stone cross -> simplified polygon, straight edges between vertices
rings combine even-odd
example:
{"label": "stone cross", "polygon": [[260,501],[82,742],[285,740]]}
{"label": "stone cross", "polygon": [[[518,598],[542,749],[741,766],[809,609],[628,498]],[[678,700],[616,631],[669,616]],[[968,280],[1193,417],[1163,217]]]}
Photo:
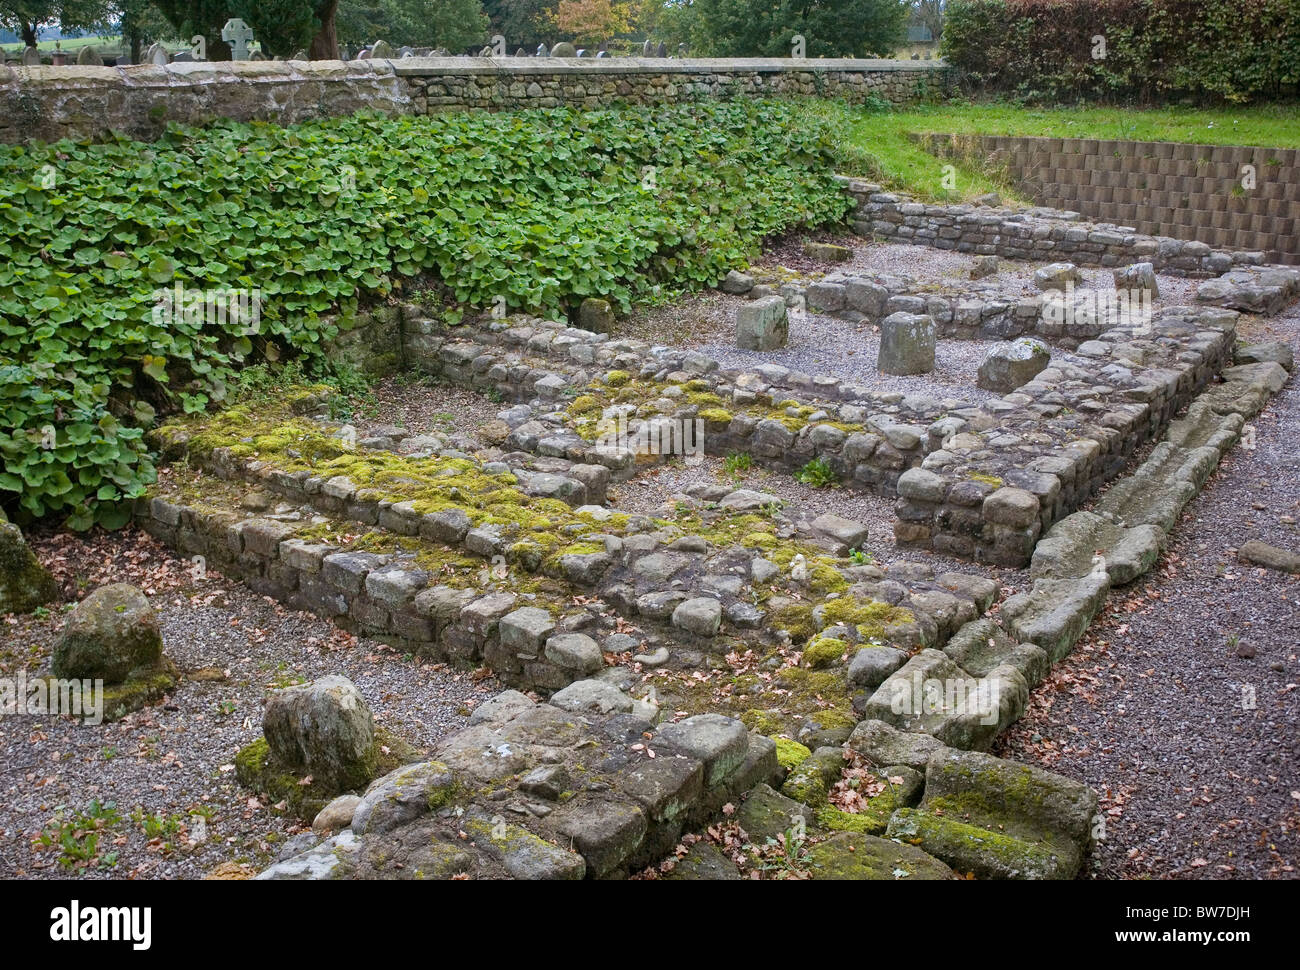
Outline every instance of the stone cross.
{"label": "stone cross", "polygon": [[40,66],[41,60],[39,50],[35,47],[27,47],[23,52],[21,59],[21,63],[25,66]]}
{"label": "stone cross", "polygon": [[243,21],[237,18],[232,18],[222,27],[221,38],[232,46],[232,60],[250,60],[249,45],[254,38],[252,29]]}

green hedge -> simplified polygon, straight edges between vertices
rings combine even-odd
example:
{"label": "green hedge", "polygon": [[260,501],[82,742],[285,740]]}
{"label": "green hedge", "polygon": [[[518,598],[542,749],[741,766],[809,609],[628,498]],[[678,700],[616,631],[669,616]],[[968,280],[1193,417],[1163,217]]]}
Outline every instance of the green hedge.
{"label": "green hedge", "polygon": [[[1294,96],[1300,79],[1300,0],[950,0],[942,37],[944,57],[963,72],[970,86],[1040,101],[1117,100],[1159,101],[1184,96],[1239,102]],[[1094,36],[1105,38],[1105,58],[1094,57]]]}
{"label": "green hedge", "polygon": [[[485,307],[501,296],[514,308],[562,312],[586,296],[603,296],[625,309],[657,285],[691,288],[709,284],[754,256],[762,239],[799,223],[816,224],[841,217],[850,205],[833,179],[832,142],[787,103],[737,101],[579,112],[566,109],[394,119],[357,117],[292,126],[222,123],[207,129],[172,128],[159,143],[58,144],[0,150],[0,502],[30,518],[65,511],[73,528],[122,523],[127,504],[154,476],[142,433],[160,410],[199,410],[221,400],[234,373],[252,360],[296,356],[312,364],[337,328],[324,317],[387,296],[400,276],[440,280],[449,301]],[[262,298],[259,324],[157,313],[158,293],[179,283],[190,290],[259,290]]]}

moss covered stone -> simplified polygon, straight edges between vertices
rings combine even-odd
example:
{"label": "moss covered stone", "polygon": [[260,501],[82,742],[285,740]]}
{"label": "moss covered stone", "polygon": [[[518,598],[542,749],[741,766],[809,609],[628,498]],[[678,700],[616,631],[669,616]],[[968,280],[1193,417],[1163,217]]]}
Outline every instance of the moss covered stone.
{"label": "moss covered stone", "polygon": [[163,647],[159,618],[143,593],[129,584],[119,583],[102,587],[92,593],[73,610],[54,649],[52,667],[55,676],[71,679],[100,679],[110,684],[122,683],[133,671],[157,668],[162,659]]}
{"label": "moss covered stone", "polygon": [[58,594],[58,587],[51,575],[42,567],[26,543],[18,527],[6,521],[0,521],[0,614],[11,613],[26,613],[54,599]]}

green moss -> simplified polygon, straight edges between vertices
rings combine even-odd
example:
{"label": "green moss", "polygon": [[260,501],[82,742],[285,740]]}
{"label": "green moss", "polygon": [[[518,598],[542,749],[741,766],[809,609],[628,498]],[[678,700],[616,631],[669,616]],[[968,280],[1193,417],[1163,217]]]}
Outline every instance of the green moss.
{"label": "green moss", "polygon": [[812,613],[812,606],[805,603],[795,603],[770,612],[767,617],[767,626],[772,629],[784,629],[788,631],[795,642],[805,641],[817,632]]}
{"label": "green moss", "polygon": [[731,412],[723,408],[718,407],[716,408],[707,408],[698,412],[698,418],[704,421],[709,425],[726,425],[731,423],[733,416]]}
{"label": "green moss", "polygon": [[751,708],[743,713],[740,719],[749,730],[758,732],[767,735],[776,733],[784,728],[784,718],[772,711]]}
{"label": "green moss", "polygon": [[621,387],[627,384],[632,380],[632,376],[629,372],[621,370],[612,370],[605,375],[604,382],[607,386],[616,388]]}
{"label": "green moss", "polygon": [[971,472],[966,476],[969,480],[989,485],[995,488],[1001,488],[1003,485],[1003,480],[995,476],[985,474],[977,472]]}
{"label": "green moss", "polygon": [[803,661],[806,666],[812,669],[818,669],[830,666],[840,661],[849,649],[849,645],[841,639],[831,637],[819,636],[809,642],[803,653]]}
{"label": "green moss", "polygon": [[863,605],[851,597],[842,597],[826,602],[822,608],[822,621],[825,628],[841,624],[854,626],[864,639],[886,639],[890,627],[915,622],[915,615],[903,607],[895,607],[880,601],[871,601]]}
{"label": "green moss", "polygon": [[777,756],[779,764],[786,769],[794,769],[811,755],[811,751],[805,746],[796,741],[781,736],[777,736],[772,738],[776,745]]}
{"label": "green moss", "polygon": [[707,392],[688,392],[685,397],[689,403],[702,407],[714,407],[719,408],[724,407],[726,403],[723,398],[715,393]]}

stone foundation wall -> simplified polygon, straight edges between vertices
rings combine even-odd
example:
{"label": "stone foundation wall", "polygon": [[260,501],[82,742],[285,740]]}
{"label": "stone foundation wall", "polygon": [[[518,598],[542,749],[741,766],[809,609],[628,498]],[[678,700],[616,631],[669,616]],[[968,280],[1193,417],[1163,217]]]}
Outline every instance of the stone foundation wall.
{"label": "stone foundation wall", "polygon": [[1266,260],[1263,251],[1216,250],[1204,242],[1146,235],[1131,226],[1084,222],[1077,212],[1043,208],[1025,210],[965,204],[930,204],[917,202],[904,195],[882,191],[879,186],[851,179],[845,181],[845,189],[857,202],[847,219],[860,235],[957,251],[1031,261],[1062,260],[1085,266],[1117,267],[1144,261],[1152,263],[1157,272],[1188,277],[1220,276],[1237,266],[1262,265]]}
{"label": "stone foundation wall", "polygon": [[817,96],[862,103],[869,96],[903,104],[944,90],[948,75],[942,62],[876,60],[489,58],[455,57],[388,60],[196,62],[118,67],[63,66],[49,67],[0,66],[0,142],[98,138],[115,131],[143,141],[158,138],[167,123],[205,124],[215,119],[263,120],[286,124],[371,110],[396,115],[479,109],[492,110],[560,106],[595,108],[617,103],[668,104],[707,98]]}

